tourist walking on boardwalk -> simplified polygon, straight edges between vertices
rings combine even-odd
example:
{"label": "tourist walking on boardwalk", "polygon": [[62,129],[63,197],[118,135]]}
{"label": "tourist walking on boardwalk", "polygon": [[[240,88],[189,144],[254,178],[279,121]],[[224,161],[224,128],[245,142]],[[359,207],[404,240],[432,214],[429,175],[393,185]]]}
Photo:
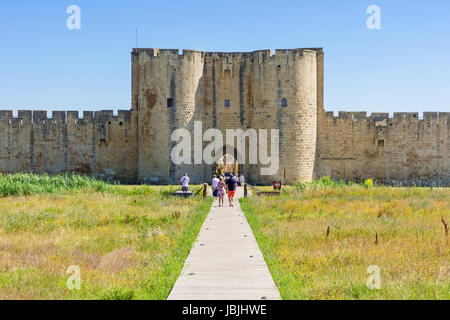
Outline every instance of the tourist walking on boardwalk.
{"label": "tourist walking on boardwalk", "polygon": [[226,190],[226,186],[225,182],[224,182],[222,177],[221,177],[218,183],[217,188],[217,195],[219,202],[219,207],[223,206],[224,204],[224,199]]}
{"label": "tourist walking on boardwalk", "polygon": [[220,181],[216,176],[217,175],[214,175],[211,182],[211,186],[213,194],[213,197],[217,197],[217,187]]}
{"label": "tourist walking on boardwalk", "polygon": [[244,186],[245,180],[244,176],[241,174],[239,178],[239,182],[240,186]]}
{"label": "tourist walking on boardwalk", "polygon": [[229,203],[229,206],[232,207],[234,206],[233,203],[237,186],[237,182],[238,180],[236,176],[231,176],[233,177],[228,178],[226,182],[227,186]]}
{"label": "tourist walking on boardwalk", "polygon": [[184,173],[184,175],[180,180],[181,185],[182,189],[183,192],[187,192],[188,191],[188,187],[189,185],[190,179],[187,175],[187,173]]}

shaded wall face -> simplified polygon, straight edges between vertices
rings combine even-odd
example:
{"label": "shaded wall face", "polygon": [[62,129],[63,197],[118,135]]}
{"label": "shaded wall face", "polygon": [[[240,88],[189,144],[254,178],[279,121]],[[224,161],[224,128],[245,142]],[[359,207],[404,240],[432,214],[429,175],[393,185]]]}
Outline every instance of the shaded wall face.
{"label": "shaded wall face", "polygon": [[[171,133],[178,128],[185,128],[189,130],[192,139],[202,137],[194,131],[194,121],[201,121],[203,132],[210,128],[218,128],[226,139],[226,129],[268,129],[268,146],[270,155],[270,129],[278,129],[280,137],[280,157],[279,170],[272,176],[261,176],[261,165],[249,165],[248,152],[242,170],[249,180],[256,183],[272,183],[275,179],[290,183],[300,180],[308,180],[312,179],[315,157],[317,106],[317,52],[313,50],[277,50],[275,55],[271,55],[270,50],[247,53],[208,53],[185,50],[181,56],[177,50],[138,49],[133,52],[133,108],[138,111],[139,137],[139,178],[143,181],[158,183],[177,183],[179,178],[184,172],[188,172],[193,182],[209,181],[216,165],[174,165],[170,159],[170,152],[176,143],[170,141]],[[246,150],[250,150],[247,139]],[[206,146],[209,142],[204,142],[202,146]]]}
{"label": "shaded wall face", "polygon": [[373,114],[368,118],[365,112],[360,113],[350,112],[340,112],[338,117],[334,117],[332,113],[326,114],[319,128],[319,176],[328,175],[336,179],[359,179],[374,178],[380,182],[413,183],[420,185],[433,183],[447,186],[450,182],[450,113],[424,113],[424,119],[420,120],[417,113],[395,113],[393,118],[389,118],[387,114]]}
{"label": "shaded wall face", "polygon": [[97,112],[84,112],[83,117],[79,119],[78,112],[53,111],[53,118],[48,118],[46,111],[19,111],[18,117],[14,118],[11,111],[2,111],[0,115],[0,153],[0,171],[9,173],[20,172],[31,172],[55,174],[60,173],[72,173],[85,174],[111,180],[119,180],[126,183],[135,183],[137,178],[137,160],[136,127],[133,123],[131,111],[119,111],[118,116],[113,116],[113,111]]}

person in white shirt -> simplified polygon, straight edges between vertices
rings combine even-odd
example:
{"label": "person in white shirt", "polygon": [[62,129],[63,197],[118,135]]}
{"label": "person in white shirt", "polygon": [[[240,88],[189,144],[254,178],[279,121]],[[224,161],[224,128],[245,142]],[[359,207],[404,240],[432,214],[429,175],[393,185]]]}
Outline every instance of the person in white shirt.
{"label": "person in white shirt", "polygon": [[245,180],[243,175],[241,174],[239,178],[240,186],[244,186]]}
{"label": "person in white shirt", "polygon": [[217,175],[214,175],[211,182],[211,187],[213,192],[213,196],[216,197],[217,197],[217,187],[220,180],[215,176]]}
{"label": "person in white shirt", "polygon": [[190,179],[187,175],[187,173],[185,173],[183,177],[180,180],[181,185],[182,189],[183,192],[187,192],[188,191],[188,187],[190,180]]}

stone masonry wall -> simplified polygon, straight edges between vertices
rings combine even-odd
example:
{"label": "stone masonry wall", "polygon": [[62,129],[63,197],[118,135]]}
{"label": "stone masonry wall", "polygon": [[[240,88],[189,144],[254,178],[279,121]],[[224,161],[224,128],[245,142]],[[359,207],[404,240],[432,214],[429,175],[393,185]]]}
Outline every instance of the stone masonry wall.
{"label": "stone masonry wall", "polygon": [[450,113],[440,113],[424,112],[423,119],[419,119],[418,113],[394,113],[394,117],[390,119],[388,113],[374,113],[368,118],[365,112],[340,112],[338,117],[333,116],[333,112],[327,112],[319,127],[318,176],[328,175],[336,179],[360,179],[373,178],[381,182],[390,184],[445,185],[450,185]]}
{"label": "stone masonry wall", "polygon": [[137,159],[136,126],[132,124],[132,111],[119,111],[117,116],[113,116],[113,111],[83,112],[83,117],[79,118],[78,111],[53,111],[53,118],[47,118],[47,111],[19,111],[16,119],[11,111],[0,111],[0,171],[4,173],[25,172],[47,173],[52,174],[67,172],[72,173],[86,174],[107,179],[114,179],[126,182],[136,182],[137,174]]}

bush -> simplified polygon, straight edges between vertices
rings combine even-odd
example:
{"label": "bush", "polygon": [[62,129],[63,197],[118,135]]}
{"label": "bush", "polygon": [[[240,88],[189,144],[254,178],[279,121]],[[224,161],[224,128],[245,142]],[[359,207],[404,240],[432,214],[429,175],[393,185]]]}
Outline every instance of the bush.
{"label": "bush", "polygon": [[365,188],[369,188],[373,187],[373,182],[371,178],[370,178],[366,180],[365,179],[364,186]]}
{"label": "bush", "polygon": [[75,189],[92,189],[96,191],[105,191],[109,189],[110,185],[103,181],[86,176],[76,175],[70,175],[66,174],[62,175],[50,176],[46,174],[41,175],[30,173],[20,173],[18,174],[14,174],[0,175],[0,196],[23,196],[40,193],[59,193]]}
{"label": "bush", "polygon": [[114,288],[107,291],[102,294],[99,298],[99,300],[132,300],[134,297],[134,291],[132,290],[122,289],[118,288]]}
{"label": "bush", "polygon": [[[342,187],[348,185],[343,181],[334,181],[331,177],[327,176],[325,176],[311,182],[299,182],[296,186],[297,188],[302,190],[307,189],[318,189],[334,187]],[[353,184],[353,182],[350,183]]]}

